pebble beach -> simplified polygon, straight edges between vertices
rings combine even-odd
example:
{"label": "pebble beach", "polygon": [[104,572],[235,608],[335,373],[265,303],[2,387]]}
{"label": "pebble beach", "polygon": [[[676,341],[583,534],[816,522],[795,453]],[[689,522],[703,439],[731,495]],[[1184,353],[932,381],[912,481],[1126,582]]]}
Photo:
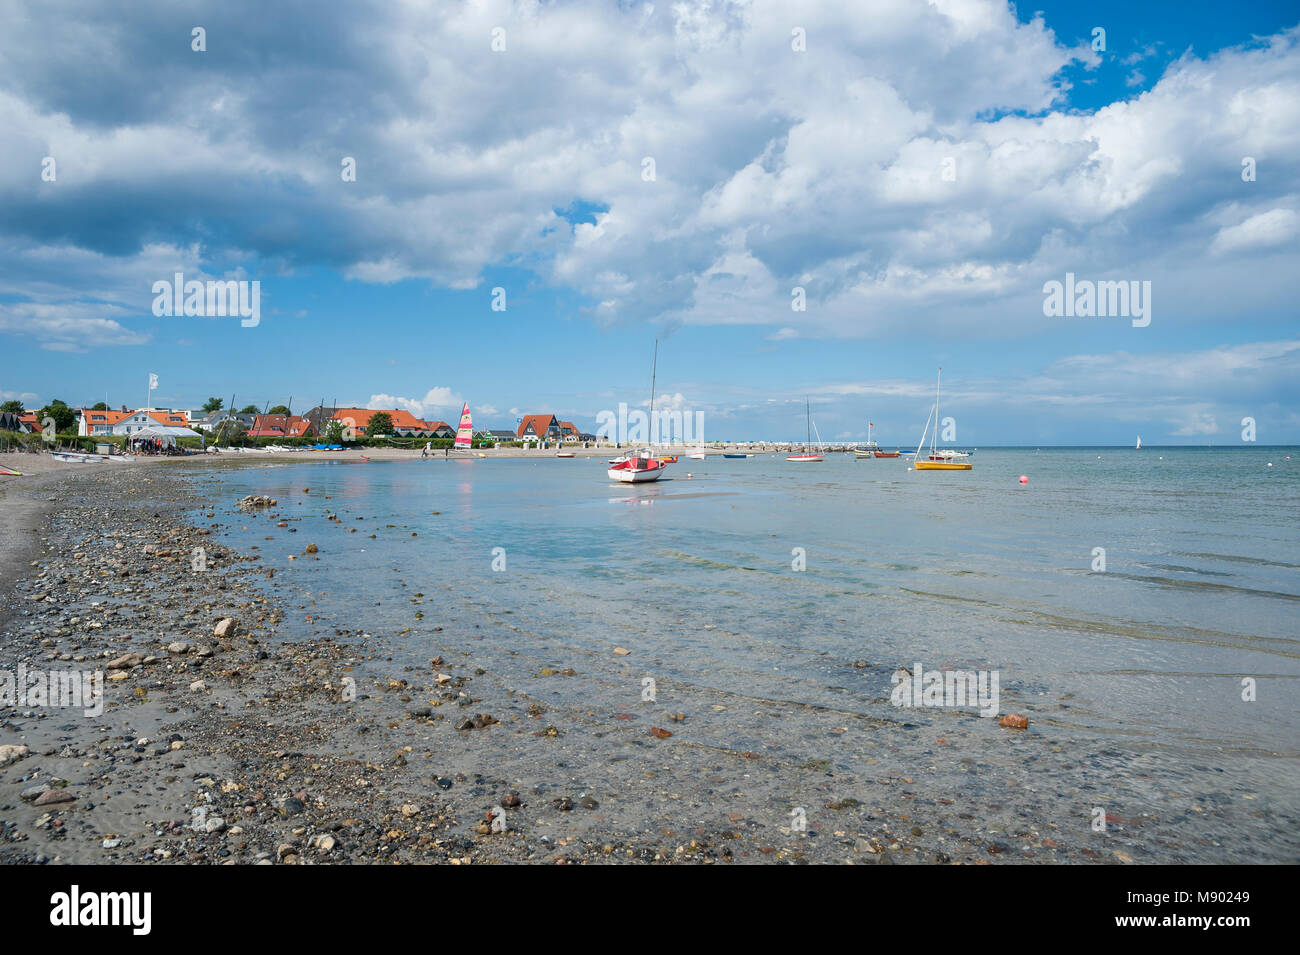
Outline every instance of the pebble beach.
{"label": "pebble beach", "polygon": [[[692,689],[675,696],[673,709],[619,712],[587,705],[580,694],[534,696],[482,664],[474,631],[440,626],[430,610],[426,665],[393,662],[382,633],[370,627],[362,599],[349,627],[313,628],[310,595],[281,588],[276,569],[259,553],[234,551],[213,539],[235,512],[277,534],[280,502],[223,496],[220,481],[190,479],[245,462],[158,459],[118,465],[54,465],[38,455],[10,455],[23,477],[4,479],[0,671],[71,669],[103,672],[103,714],[36,706],[0,706],[0,863],[310,864],[645,863],[1125,863],[1216,858],[1213,844],[1187,837],[1184,819],[1218,813],[1225,829],[1267,834],[1289,822],[1265,817],[1209,788],[1177,805],[1155,801],[1142,817],[1115,817],[1104,842],[1079,823],[1087,797],[1038,787],[1036,778],[1088,762],[1035,728],[1005,729],[976,718],[936,727],[830,710],[815,712],[815,739],[780,731],[800,704]],[[975,734],[1001,733],[1006,757],[994,766],[962,759],[963,744]],[[996,803],[967,793],[973,773],[1007,794]],[[301,540],[299,561],[329,561],[329,550]],[[1149,783],[1130,777],[1121,783],[1137,798]],[[1279,861],[1295,851],[1278,841]],[[554,681],[573,675],[557,664]]]}

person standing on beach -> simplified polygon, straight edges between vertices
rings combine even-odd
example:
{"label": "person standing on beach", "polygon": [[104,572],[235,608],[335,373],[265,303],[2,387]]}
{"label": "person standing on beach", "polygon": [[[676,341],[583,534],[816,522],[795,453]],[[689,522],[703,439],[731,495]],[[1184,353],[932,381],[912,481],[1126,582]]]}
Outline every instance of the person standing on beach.
{"label": "person standing on beach", "polygon": [[422,450],[422,458],[428,459],[427,458],[431,449],[431,442],[426,441],[426,443]]}

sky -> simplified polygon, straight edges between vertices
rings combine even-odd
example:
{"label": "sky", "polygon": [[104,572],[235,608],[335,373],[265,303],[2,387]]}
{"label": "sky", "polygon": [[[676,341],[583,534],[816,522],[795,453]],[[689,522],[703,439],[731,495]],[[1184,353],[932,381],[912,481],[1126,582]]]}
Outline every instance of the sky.
{"label": "sky", "polygon": [[[920,439],[943,367],[942,416],[953,418],[954,445],[1239,444],[1248,417],[1260,444],[1300,443],[1300,6],[1296,3],[999,3],[988,0],[765,2],[596,0],[344,3],[143,0],[133,4],[0,0],[0,400],[197,408],[210,396],[256,405],[395,407],[451,422],[467,400],[479,427],[511,428],[523,413],[551,413],[593,431],[600,412],[647,405],[657,338],[656,405],[702,414],[706,439],[803,439],[806,401],[823,440],[875,439],[908,448]],[[257,322],[224,315],[157,315],[155,286],[179,273],[187,280],[258,282]],[[1146,289],[1147,315],[1046,315],[1046,287],[1068,279]]]}

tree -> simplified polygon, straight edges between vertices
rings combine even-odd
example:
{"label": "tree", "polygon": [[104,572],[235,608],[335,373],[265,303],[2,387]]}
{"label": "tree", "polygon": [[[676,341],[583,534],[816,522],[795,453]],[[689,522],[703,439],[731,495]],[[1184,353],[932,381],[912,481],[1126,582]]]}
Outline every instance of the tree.
{"label": "tree", "polygon": [[67,433],[75,430],[77,421],[77,414],[62,400],[55,398],[38,412],[38,420],[42,422],[48,417],[53,419],[55,423],[55,431],[61,433]]}
{"label": "tree", "polygon": [[235,443],[243,443],[247,430],[242,423],[228,419],[221,423],[217,431],[217,443],[228,445]]}
{"label": "tree", "polygon": [[22,401],[16,400],[9,400],[0,405],[0,413],[10,413],[18,415],[25,413],[25,408]]}
{"label": "tree", "polygon": [[98,402],[89,410],[103,411],[108,411],[108,406],[106,402]]}
{"label": "tree", "polygon": [[238,412],[240,414],[253,414],[255,415],[260,413],[260,411],[256,405],[247,405]]}
{"label": "tree", "polygon": [[330,420],[327,424],[325,430],[325,438],[328,444],[338,444],[342,443],[344,436],[344,426],[343,422],[336,420]]}
{"label": "tree", "polygon": [[374,437],[394,434],[394,428],[391,416],[385,412],[375,412],[370,418],[366,428],[367,436]]}
{"label": "tree", "polygon": [[284,405],[277,405],[270,408],[268,414],[279,415],[287,415],[291,414],[290,409]]}
{"label": "tree", "polygon": [[207,414],[222,410],[224,406],[224,400],[217,397],[209,397],[202,407],[202,410]]}

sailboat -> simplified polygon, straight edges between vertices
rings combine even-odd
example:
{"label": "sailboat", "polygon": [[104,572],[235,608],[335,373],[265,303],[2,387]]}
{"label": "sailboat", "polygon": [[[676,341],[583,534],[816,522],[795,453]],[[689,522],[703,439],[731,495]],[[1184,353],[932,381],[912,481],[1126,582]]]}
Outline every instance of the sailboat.
{"label": "sailboat", "polygon": [[[824,460],[824,454],[820,453],[821,442],[818,434],[817,448],[818,452],[811,451],[787,456],[787,461],[798,462],[819,462]],[[806,415],[807,445],[811,448],[813,427],[810,414],[810,405],[806,396]]]}
{"label": "sailboat", "polygon": [[[926,426],[916,452],[913,465],[916,470],[972,470],[971,463],[957,459],[968,456],[964,453],[937,449],[937,442],[939,426],[939,407],[941,372],[940,367],[936,382],[936,400],[927,419]],[[921,454],[925,438],[929,428],[931,417],[934,421],[935,427],[928,460],[922,459]]]}
{"label": "sailboat", "polygon": [[471,449],[473,432],[472,417],[466,401],[463,407],[454,443],[453,450],[463,450],[467,451]]}
{"label": "sailboat", "polygon": [[1142,445],[1141,444],[1141,440],[1140,435],[1137,435],[1136,450],[1141,450]]}
{"label": "sailboat", "polygon": [[[652,449],[647,448],[631,453],[625,457],[611,460],[607,473],[609,480],[624,483],[640,483],[658,480],[671,462],[656,458]],[[653,413],[654,393],[657,371],[657,340],[656,338],[652,371],[652,381],[649,423],[653,427]]]}

